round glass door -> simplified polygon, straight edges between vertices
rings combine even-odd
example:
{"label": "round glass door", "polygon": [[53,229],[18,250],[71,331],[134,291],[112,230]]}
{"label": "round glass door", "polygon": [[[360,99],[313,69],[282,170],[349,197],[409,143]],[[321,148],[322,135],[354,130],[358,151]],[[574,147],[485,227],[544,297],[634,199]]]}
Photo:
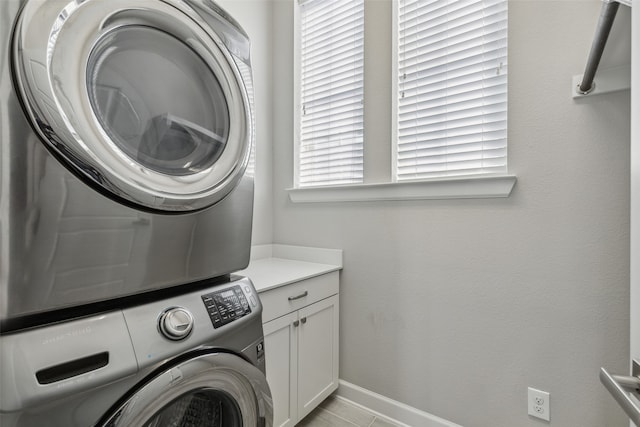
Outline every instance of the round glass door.
{"label": "round glass door", "polygon": [[55,156],[90,185],[117,200],[147,209],[174,212],[198,210],[215,204],[235,188],[244,174],[253,142],[252,109],[244,78],[238,67],[249,67],[248,58],[240,59],[234,55],[229,41],[217,33],[233,27],[241,38],[247,36],[216,8],[203,5],[192,9],[184,0],[89,0],[68,3],[43,0],[28,0],[19,16],[14,35],[14,72],[19,94],[34,128]]}
{"label": "round glass door", "polygon": [[170,175],[189,175],[210,168],[218,159],[227,145],[230,123],[227,102],[219,82],[208,66],[200,56],[180,40],[160,30],[141,26],[127,26],[115,30],[101,39],[91,53],[87,70],[89,94],[93,109],[101,125],[114,143],[131,159],[152,170]]}
{"label": "round glass door", "polygon": [[184,427],[204,427],[243,426],[240,410],[236,403],[229,395],[222,391],[210,390],[199,390],[181,396],[161,410],[142,426],[147,427],[179,426]]}
{"label": "round glass door", "polygon": [[208,353],[194,353],[193,358],[162,369],[145,382],[136,387],[96,424],[102,427],[128,427],[132,426],[155,427],[234,427],[261,426],[270,427],[272,423],[272,408],[270,391],[264,374],[256,367],[238,356],[227,353],[216,353],[212,350]]}

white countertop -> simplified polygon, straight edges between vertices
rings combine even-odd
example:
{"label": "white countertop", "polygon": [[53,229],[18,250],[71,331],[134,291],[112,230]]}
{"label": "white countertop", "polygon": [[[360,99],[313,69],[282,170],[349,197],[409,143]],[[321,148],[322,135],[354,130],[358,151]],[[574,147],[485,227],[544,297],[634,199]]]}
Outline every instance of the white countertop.
{"label": "white countertop", "polygon": [[326,249],[279,245],[257,245],[252,248],[252,258],[248,267],[235,273],[250,278],[259,293],[275,288],[342,269],[342,250]]}

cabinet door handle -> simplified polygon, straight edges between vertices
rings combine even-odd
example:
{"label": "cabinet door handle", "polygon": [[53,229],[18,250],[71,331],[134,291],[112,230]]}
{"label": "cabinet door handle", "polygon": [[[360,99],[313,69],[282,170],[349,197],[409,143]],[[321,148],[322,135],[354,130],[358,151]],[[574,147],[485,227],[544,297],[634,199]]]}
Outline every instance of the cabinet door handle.
{"label": "cabinet door handle", "polygon": [[288,299],[289,301],[293,301],[298,299],[306,297],[308,295],[308,291],[305,291],[300,294],[295,296],[289,296]]}
{"label": "cabinet door handle", "polygon": [[297,320],[293,322],[293,326],[296,327],[298,327],[300,322]]}
{"label": "cabinet door handle", "polygon": [[307,318],[305,317],[304,317],[300,319],[301,323],[304,324],[307,322]]}

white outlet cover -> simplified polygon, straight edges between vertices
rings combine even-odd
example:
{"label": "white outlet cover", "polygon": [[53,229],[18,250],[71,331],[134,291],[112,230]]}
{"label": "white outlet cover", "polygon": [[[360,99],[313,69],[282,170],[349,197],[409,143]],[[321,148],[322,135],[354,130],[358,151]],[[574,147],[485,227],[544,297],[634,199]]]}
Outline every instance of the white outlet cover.
{"label": "white outlet cover", "polygon": [[529,387],[528,390],[528,415],[547,421],[550,421],[550,393]]}

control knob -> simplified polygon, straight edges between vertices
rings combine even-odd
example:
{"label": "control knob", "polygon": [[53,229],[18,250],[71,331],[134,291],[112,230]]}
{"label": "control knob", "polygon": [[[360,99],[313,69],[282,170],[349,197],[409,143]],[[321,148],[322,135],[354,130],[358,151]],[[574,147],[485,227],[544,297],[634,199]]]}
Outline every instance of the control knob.
{"label": "control knob", "polygon": [[181,340],[187,337],[192,331],[194,323],[193,317],[187,309],[180,307],[174,307],[166,310],[162,313],[159,319],[159,329],[163,336],[171,340]]}

